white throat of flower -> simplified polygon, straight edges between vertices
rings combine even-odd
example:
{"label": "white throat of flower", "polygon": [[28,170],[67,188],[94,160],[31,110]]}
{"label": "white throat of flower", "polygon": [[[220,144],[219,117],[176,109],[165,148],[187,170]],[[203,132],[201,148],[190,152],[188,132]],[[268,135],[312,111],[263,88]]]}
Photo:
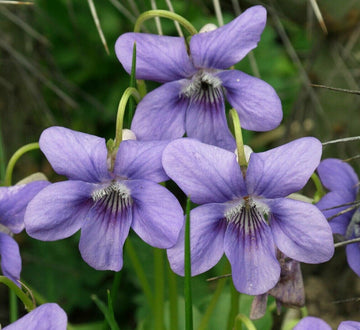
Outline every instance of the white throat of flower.
{"label": "white throat of flower", "polygon": [[260,201],[247,196],[241,200],[236,204],[230,208],[225,212],[225,218],[228,223],[234,224],[240,228],[246,234],[254,234],[255,231],[265,223],[266,223],[266,219],[270,211],[269,207],[265,204]]}
{"label": "white throat of flower", "polygon": [[193,76],[191,81],[182,89],[181,94],[187,98],[189,98],[193,101],[200,102],[214,103],[221,99],[223,94],[222,89],[222,81],[211,72],[204,70],[200,70]]}
{"label": "white throat of flower", "polygon": [[130,190],[123,184],[117,181],[113,181],[108,185],[104,188],[98,189],[92,192],[91,196],[96,206],[102,207],[108,210],[110,210],[114,213],[123,211],[128,208],[132,205],[132,199],[130,194]]}
{"label": "white throat of flower", "polygon": [[3,233],[4,233],[8,235],[12,236],[13,234],[9,228],[1,224],[0,225],[0,232]]}

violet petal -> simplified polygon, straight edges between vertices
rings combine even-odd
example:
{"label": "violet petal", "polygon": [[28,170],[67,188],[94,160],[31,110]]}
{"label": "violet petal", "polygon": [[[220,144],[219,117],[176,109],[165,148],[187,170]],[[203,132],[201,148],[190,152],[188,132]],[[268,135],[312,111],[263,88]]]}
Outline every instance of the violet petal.
{"label": "violet petal", "polygon": [[228,151],[215,146],[205,144],[193,139],[183,138],[172,142],[165,148],[162,161],[165,170],[169,177],[176,182],[179,187],[184,191],[186,195],[190,196],[192,201],[198,204],[224,202],[231,200],[239,196],[244,196],[246,192],[242,175],[234,153]]}
{"label": "violet petal", "polygon": [[133,203],[132,209],[133,211],[133,217],[132,228],[145,242],[152,246],[159,248],[169,248],[175,245],[184,222],[183,210],[177,199],[172,193],[162,186],[153,182],[145,180],[132,180],[125,183],[130,190]]}
{"label": "violet petal", "polygon": [[118,58],[126,71],[130,74],[131,72],[134,42],[136,42],[136,79],[152,80],[163,83],[187,77],[191,75],[195,70],[188,56],[184,38],[176,37],[164,36],[142,33],[125,33],[118,38],[115,45],[115,51]]}
{"label": "violet petal", "polygon": [[265,152],[251,154],[246,176],[246,181],[249,194],[254,194],[258,196],[263,196],[269,198],[284,197],[292,193],[299,191],[306,183],[319,164],[322,151],[322,145],[317,139],[310,137],[304,137]]}
{"label": "violet petal", "polygon": [[52,241],[62,239],[70,236],[79,230],[85,220],[85,217],[92,204],[91,194],[96,186],[95,185],[79,181],[65,181],[52,184],[40,191],[29,204],[25,213],[25,228],[30,237],[45,241]]}
{"label": "violet petal", "polygon": [[333,256],[334,250],[333,238],[330,226],[325,218],[318,208],[311,204],[287,198],[278,198],[280,199],[268,200],[265,202],[270,208],[270,224],[275,243],[281,252],[293,259],[301,262],[310,263],[321,263],[327,261]]}
{"label": "violet petal", "polygon": [[45,155],[54,169],[59,174],[64,175],[71,179],[95,183],[109,178],[107,166],[107,152],[105,139],[84,133],[75,131],[62,127],[50,127],[41,134],[39,142],[41,150]]}
{"label": "violet petal", "polygon": [[173,81],[165,84],[148,93],[141,101],[138,105],[131,125],[131,130],[133,130],[139,140],[168,140],[178,138],[183,136],[185,132],[185,115],[188,104],[188,100],[180,96],[181,89],[183,84],[182,81]]}
{"label": "violet petal", "polygon": [[210,68],[225,69],[237,63],[251,50],[256,47],[266,23],[266,11],[264,7],[260,6],[253,6],[229,23],[210,32],[200,33],[192,36],[190,43],[190,50],[194,65],[201,68]]}
{"label": "violet petal", "polygon": [[21,258],[18,244],[12,237],[4,233],[0,232],[0,256],[2,273],[9,278],[19,286],[18,280],[20,279],[21,265]]}
{"label": "violet petal", "polygon": [[281,102],[274,88],[264,81],[255,77],[250,76],[240,71],[234,70],[228,70],[215,74],[222,80],[222,84],[226,91],[225,94],[228,101],[238,112],[241,126],[246,129],[256,131],[267,131],[276,128],[281,122],[283,115]]}
{"label": "violet petal", "polygon": [[[191,271],[193,277],[210,269],[218,263],[224,253],[224,236],[226,228],[226,222],[224,219],[225,204],[217,204],[213,203],[200,206],[192,210],[190,214],[190,233],[191,255]],[[184,272],[184,226],[180,233],[177,244],[172,248],[167,250],[168,257],[172,270],[176,273],[183,276]]]}

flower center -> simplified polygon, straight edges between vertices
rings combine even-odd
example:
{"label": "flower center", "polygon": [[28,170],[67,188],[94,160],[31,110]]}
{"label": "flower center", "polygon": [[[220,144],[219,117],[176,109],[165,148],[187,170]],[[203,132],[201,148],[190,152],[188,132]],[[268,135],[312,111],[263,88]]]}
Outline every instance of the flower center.
{"label": "flower center", "polygon": [[266,218],[269,212],[268,206],[258,201],[254,201],[252,198],[247,196],[242,199],[239,203],[229,209],[225,213],[225,218],[228,223],[232,223],[239,227],[240,230],[246,235],[252,236],[267,222]]}
{"label": "flower center", "polygon": [[360,237],[360,210],[358,209],[353,215],[347,229],[346,236],[348,238],[356,238]]}
{"label": "flower center", "polygon": [[222,99],[222,84],[220,79],[212,74],[210,71],[200,70],[193,76],[191,82],[183,88],[182,93],[185,97],[189,98],[193,101],[201,102],[214,103],[221,99]]}
{"label": "flower center", "polygon": [[129,208],[132,204],[132,199],[130,194],[130,190],[123,184],[122,184],[114,180],[111,184],[103,188],[94,191],[91,196],[97,207],[105,208],[106,210],[110,210],[114,213],[121,212]]}

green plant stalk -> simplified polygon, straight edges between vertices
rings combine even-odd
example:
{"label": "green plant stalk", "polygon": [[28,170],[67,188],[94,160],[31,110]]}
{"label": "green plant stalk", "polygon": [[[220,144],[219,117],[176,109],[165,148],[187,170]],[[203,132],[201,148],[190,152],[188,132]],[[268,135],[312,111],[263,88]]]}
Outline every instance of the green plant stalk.
{"label": "green plant stalk", "polygon": [[124,115],[127,103],[131,95],[135,97],[138,102],[140,100],[140,96],[138,92],[135,88],[131,87],[128,87],[123,94],[121,98],[118,106],[116,122],[116,129],[114,145],[116,151],[119,147],[122,140],[122,135],[123,125]]}
{"label": "green plant stalk", "polygon": [[118,304],[117,303],[118,298],[118,294],[120,287],[121,274],[123,274],[119,271],[117,272],[115,272],[115,273],[112,285],[111,292],[111,298],[114,305]]}
{"label": "green plant stalk", "polygon": [[134,32],[140,32],[141,26],[145,21],[155,17],[161,17],[170,19],[179,23],[188,31],[190,35],[193,35],[198,33],[197,31],[191,23],[181,16],[170,11],[164,10],[149,10],[139,15],[134,27]]}
{"label": "green plant stalk", "polygon": [[126,241],[125,246],[125,252],[128,256],[131,262],[136,274],[139,281],[141,287],[144,293],[150,308],[154,314],[155,310],[153,304],[153,293],[152,293],[150,285],[147,279],[143,268],[138,258],[134,247],[129,237]]}
{"label": "green plant stalk", "polygon": [[236,289],[233,284],[232,282],[231,285],[231,305],[227,324],[227,328],[228,330],[232,330],[234,327],[235,320],[237,315],[239,311],[239,300],[240,294]]}
{"label": "green plant stalk", "polygon": [[169,297],[170,319],[170,330],[177,330],[178,328],[178,301],[177,282],[177,278],[176,274],[172,271],[168,262],[167,263],[168,277],[169,293]]}
{"label": "green plant stalk", "polygon": [[231,109],[230,112],[234,128],[236,143],[238,155],[238,160],[240,167],[247,167],[247,163],[245,155],[244,146],[240,121],[237,111],[235,109]]}
{"label": "green plant stalk", "polygon": [[[129,87],[136,88],[136,43],[135,41],[133,46],[132,63],[130,79],[130,82]],[[133,97],[130,97],[129,102],[129,104],[127,116],[127,122],[128,126],[126,127],[130,128],[132,119],[134,114],[135,108],[135,103]]]}
{"label": "green plant stalk", "polygon": [[27,152],[34,150],[39,149],[39,143],[35,142],[36,143],[31,143],[23,146],[16,151],[10,159],[7,166],[5,173],[4,185],[6,186],[10,186],[12,181],[12,177],[14,166],[21,156]]}
{"label": "green plant stalk", "polygon": [[155,281],[154,286],[155,290],[154,297],[154,306],[155,310],[154,319],[154,329],[160,330],[164,329],[164,283],[165,279],[164,272],[164,259],[163,250],[154,248],[154,273]]}
{"label": "green plant stalk", "polygon": [[315,185],[316,189],[316,191],[314,195],[314,203],[318,202],[326,193],[324,189],[320,179],[316,173],[314,172],[311,177],[312,180]]}
{"label": "green plant stalk", "polygon": [[[103,314],[111,330],[120,330],[120,329],[117,323],[114,318],[114,316],[111,312],[109,308],[95,295],[92,295],[91,297],[92,299]],[[110,295],[108,292],[108,297],[109,299]]]}
{"label": "green plant stalk", "polygon": [[18,310],[17,297],[15,293],[10,288],[9,290],[9,294],[10,318],[10,323],[11,323],[15,322],[18,318]]}
{"label": "green plant stalk", "polygon": [[[5,149],[1,132],[0,130],[0,181],[2,181],[4,179],[5,175],[5,171],[6,167],[5,162]],[[1,121],[0,123],[1,124]],[[0,126],[1,128],[1,125]]]}
{"label": "green plant stalk", "polygon": [[35,305],[33,301],[13,282],[8,278],[4,276],[0,276],[0,283],[2,283],[6,285],[9,289],[15,293],[18,298],[22,301],[24,305],[26,310],[29,311],[33,310],[35,307]]}
{"label": "green plant stalk", "polygon": [[192,303],[191,280],[191,257],[190,234],[190,208],[191,204],[190,197],[187,198],[186,210],[185,233],[185,247],[184,251],[185,273],[184,293],[185,295],[185,330],[193,330],[193,322]]}
{"label": "green plant stalk", "polygon": [[245,325],[248,330],[257,330],[255,326],[251,320],[249,318],[242,314],[238,314],[235,320],[235,330],[242,330],[242,325]]}

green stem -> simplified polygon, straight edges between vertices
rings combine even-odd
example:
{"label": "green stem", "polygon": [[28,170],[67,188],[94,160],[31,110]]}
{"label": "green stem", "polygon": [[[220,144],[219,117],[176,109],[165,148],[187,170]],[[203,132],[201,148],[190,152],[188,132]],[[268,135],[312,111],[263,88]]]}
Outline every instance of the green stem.
{"label": "green stem", "polygon": [[122,134],[124,115],[126,107],[126,105],[131,95],[135,97],[138,101],[140,100],[140,96],[138,92],[135,88],[131,87],[128,87],[123,94],[120,100],[117,113],[116,126],[115,140],[114,149],[117,150],[122,140]]}
{"label": "green stem", "polygon": [[247,163],[245,155],[244,146],[240,121],[237,111],[235,109],[231,109],[230,111],[230,115],[231,115],[234,128],[236,143],[238,155],[238,160],[240,167],[247,167]]}
{"label": "green stem", "polygon": [[[132,63],[130,79],[130,82],[129,87],[136,88],[136,43],[135,41],[133,46]],[[132,119],[134,114],[135,108],[135,103],[133,97],[130,97],[129,102],[128,112],[127,117],[127,122],[128,126],[126,127],[130,128]]]}
{"label": "green stem", "polygon": [[315,185],[316,189],[316,191],[314,195],[314,203],[318,202],[326,193],[324,189],[320,179],[316,173],[314,172],[311,177],[311,178]]}
{"label": "green stem", "polygon": [[154,287],[155,285],[154,304],[155,311],[154,320],[154,325],[155,325],[154,329],[158,329],[160,330],[164,329],[164,280],[165,282],[164,273],[164,261],[163,250],[154,248],[154,274],[155,280]]}
{"label": "green stem", "polygon": [[169,294],[170,316],[170,329],[173,330],[177,330],[178,328],[178,302],[177,281],[177,277],[176,275],[171,269],[168,262],[167,262],[169,290]]}
{"label": "green stem", "polygon": [[126,241],[125,246],[125,251],[129,258],[132,264],[140,283],[140,285],[144,293],[149,305],[153,312],[154,312],[153,300],[153,296],[150,285],[146,277],[146,275],[140,261],[137,256],[136,251],[129,237]]}
{"label": "green stem", "polygon": [[242,329],[242,325],[245,325],[248,330],[256,330],[256,328],[252,321],[249,318],[242,314],[238,314],[235,320],[235,330],[240,330]]}
{"label": "green stem", "polygon": [[239,311],[239,298],[240,294],[235,288],[233,284],[231,284],[231,306],[228,319],[227,328],[229,330],[233,329],[234,327],[234,325],[235,319]]}
{"label": "green stem", "polygon": [[186,330],[192,330],[193,328],[192,302],[191,281],[191,258],[190,235],[190,208],[191,204],[190,197],[187,198],[186,211],[185,234],[185,247],[184,251],[185,273],[184,293],[185,295],[185,318]]}
{"label": "green stem", "polygon": [[30,311],[34,309],[35,308],[35,304],[34,303],[13,281],[8,278],[4,276],[0,276],[0,283],[2,283],[9,287],[9,289],[13,291],[16,295],[23,303],[27,311]]}
{"label": "green stem", "polygon": [[9,296],[10,314],[10,323],[11,323],[15,322],[18,318],[18,310],[17,297],[15,293],[10,288]]}
{"label": "green stem", "polygon": [[111,293],[111,297],[113,305],[115,306],[117,305],[119,288],[120,288],[120,284],[121,274],[123,274],[119,271],[117,272],[115,272],[115,273],[112,285]]}
{"label": "green stem", "polygon": [[135,24],[134,28],[134,32],[140,32],[140,29],[143,22],[152,18],[157,17],[161,17],[170,19],[179,23],[188,31],[190,35],[193,35],[198,33],[191,23],[181,16],[170,11],[164,10],[150,10],[141,14],[138,18]]}
{"label": "green stem", "polygon": [[4,183],[5,186],[9,186],[11,185],[12,177],[13,170],[16,163],[21,156],[27,152],[32,150],[39,149],[39,143],[35,142],[36,143],[31,143],[23,146],[16,151],[10,159],[6,169]]}

